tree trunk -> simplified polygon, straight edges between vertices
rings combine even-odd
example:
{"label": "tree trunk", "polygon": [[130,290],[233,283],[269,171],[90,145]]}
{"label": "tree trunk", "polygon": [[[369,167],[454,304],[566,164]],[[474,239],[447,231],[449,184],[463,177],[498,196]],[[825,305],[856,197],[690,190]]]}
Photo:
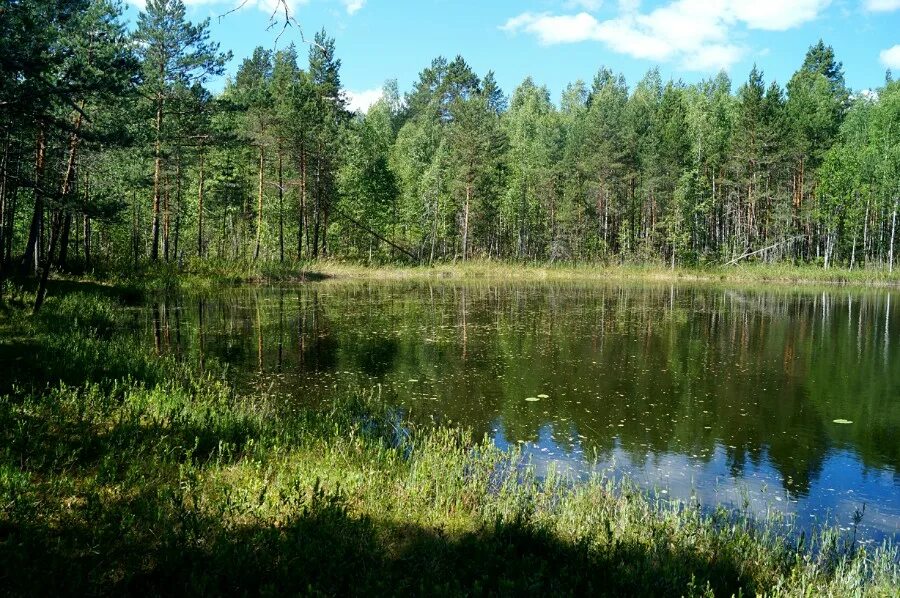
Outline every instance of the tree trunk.
{"label": "tree trunk", "polygon": [[299,205],[298,222],[297,245],[297,258],[299,261],[302,257],[302,253],[304,236],[304,226],[306,226],[307,219],[305,218],[306,200],[306,157],[303,143],[301,140],[300,153],[300,182]]}
{"label": "tree trunk", "polygon": [[469,213],[470,209],[470,202],[472,190],[471,182],[467,182],[466,187],[466,195],[464,207],[462,250],[462,258],[464,262],[467,260],[468,250]]}
{"label": "tree trunk", "polygon": [[205,153],[201,140],[200,153],[200,157],[198,179],[198,225],[197,248],[197,256],[202,259],[204,255],[203,244],[203,227],[204,205],[204,173]]}
{"label": "tree trunk", "polygon": [[278,199],[279,221],[279,254],[280,262],[284,263],[284,232],[283,209],[283,192],[284,188],[283,175],[283,156],[279,147],[278,158]]}
{"label": "tree trunk", "polygon": [[163,98],[160,93],[157,97],[157,106],[155,122],[155,152],[152,209],[153,213],[152,220],[152,231],[151,260],[157,262],[159,257],[160,218],[161,188],[160,190],[162,161],[161,149],[161,142],[163,115]]}
{"label": "tree trunk", "polygon": [[15,173],[11,181],[8,180],[8,187],[6,191],[7,202],[6,215],[5,246],[0,246],[0,257],[7,266],[11,266],[12,254],[12,249],[14,242],[15,229],[14,225],[17,210],[18,178],[21,168],[21,161],[18,157],[15,161]]}
{"label": "tree trunk", "polygon": [[68,258],[68,249],[70,240],[73,215],[70,209],[66,209],[62,228],[59,252],[58,265],[62,267],[66,265]]}
{"label": "tree trunk", "polygon": [[41,123],[36,143],[36,151],[33,196],[34,194],[34,209],[29,230],[29,235],[22,261],[23,270],[30,270],[34,275],[38,273],[39,266],[41,235],[44,208],[42,188],[41,188],[46,155],[46,140],[43,123]]}
{"label": "tree trunk", "polygon": [[38,288],[33,306],[32,313],[35,314],[40,310],[45,298],[49,276],[49,272],[51,268],[58,238],[59,238],[62,219],[61,213],[56,213],[51,219],[52,227],[49,246],[47,255],[44,261]]}
{"label": "tree trunk", "polygon": [[320,186],[321,164],[321,147],[319,147],[319,154],[316,163],[316,177],[314,191],[314,203],[313,216],[314,220],[313,227],[312,252],[313,258],[317,258],[318,254],[319,230],[320,226],[321,192]]}
{"label": "tree trunk", "polygon": [[133,266],[136,268],[138,266],[139,258],[140,241],[139,222],[139,215],[136,194],[136,190],[133,191],[132,204],[133,208],[132,229]]}
{"label": "tree trunk", "polygon": [[176,189],[174,209],[175,209],[175,230],[173,250],[172,258],[178,263],[178,256],[180,233],[180,220],[182,201],[182,184],[181,161],[181,156],[179,152],[178,160],[176,166]]}
{"label": "tree trunk", "polygon": [[259,151],[258,193],[257,211],[256,244],[255,242],[254,260],[258,260],[260,254],[263,217],[263,202],[264,180],[264,147],[260,144]]}
{"label": "tree trunk", "polygon": [[299,259],[302,248],[303,235],[305,234],[305,240],[307,248],[307,254],[310,254],[310,239],[308,209],[307,205],[308,181],[308,168],[307,155],[305,151],[305,146],[301,142],[301,185],[300,208],[300,218],[298,234],[298,257]]}
{"label": "tree trunk", "polygon": [[327,256],[327,243],[328,239],[327,236],[329,217],[329,210],[327,206],[323,206],[322,212],[323,216],[322,221],[323,221],[322,228],[322,243],[321,254],[323,258]]}
{"label": "tree trunk", "polygon": [[169,242],[170,236],[170,185],[167,176],[166,179],[163,197],[163,253],[164,261],[167,262],[170,260]]}
{"label": "tree trunk", "polygon": [[891,245],[888,251],[889,256],[888,261],[889,264],[888,271],[892,273],[894,272],[894,235],[897,231],[897,200],[895,197],[894,202],[894,208],[891,212]]}
{"label": "tree trunk", "polygon": [[[49,247],[44,263],[38,288],[33,307],[33,313],[37,313],[45,299],[50,270],[53,264],[56,247],[62,235],[62,228],[64,217],[63,209],[57,211],[52,219],[52,228]],[[76,155],[79,142],[79,133],[83,118],[84,101],[82,101],[76,117],[74,127],[69,139],[69,154],[66,168],[61,187],[61,199],[64,207],[72,188],[74,176]]]}
{"label": "tree trunk", "polygon": [[91,221],[89,216],[85,214],[83,217],[83,243],[84,263],[85,269],[89,269],[91,262]]}
{"label": "tree trunk", "polygon": [[173,250],[173,258],[177,264],[179,263],[178,252],[179,248],[180,228],[180,211],[176,211],[175,220],[175,230]]}
{"label": "tree trunk", "polygon": [[8,216],[7,203],[6,199],[7,195],[9,177],[7,175],[9,168],[9,157],[10,133],[8,132],[3,154],[2,164],[0,164],[0,171],[2,171],[2,178],[0,178],[0,298],[2,298],[3,287],[2,278],[5,269],[6,259],[5,247],[6,247],[5,233],[6,229],[6,221]]}
{"label": "tree trunk", "polygon": [[869,257],[868,252],[868,232],[869,210],[869,201],[867,198],[866,207],[864,220],[863,243],[863,253],[864,266],[865,268],[868,264]]}

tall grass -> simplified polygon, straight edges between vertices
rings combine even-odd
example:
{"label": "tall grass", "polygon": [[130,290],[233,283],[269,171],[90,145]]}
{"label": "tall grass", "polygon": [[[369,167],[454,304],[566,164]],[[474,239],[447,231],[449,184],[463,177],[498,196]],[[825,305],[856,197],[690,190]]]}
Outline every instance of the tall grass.
{"label": "tall grass", "polygon": [[[3,349],[8,355],[26,344],[37,351],[20,354],[19,366],[3,360],[3,374],[10,382],[0,404],[0,584],[11,594],[223,593],[410,594],[789,595],[896,595],[900,576],[896,547],[865,548],[829,529],[809,540],[785,536],[779,521],[759,521],[721,509],[709,515],[697,506],[649,497],[629,482],[614,482],[599,475],[580,483],[552,471],[541,479],[520,452],[501,449],[458,428],[417,428],[359,391],[325,410],[301,409],[264,395],[238,396],[216,373],[216,367],[162,360],[113,332],[126,324],[114,299],[88,294],[51,299],[41,318],[27,318],[13,311],[5,315]],[[76,369],[60,358],[74,347]]]}
{"label": "tall grass", "polygon": [[671,268],[657,264],[548,263],[526,263],[484,260],[426,265],[384,264],[368,264],[328,259],[314,261],[289,261],[282,263],[245,263],[210,261],[191,262],[183,269],[160,267],[142,279],[144,285],[154,288],[168,288],[179,285],[194,288],[241,282],[272,282],[317,280],[331,278],[347,278],[417,280],[460,280],[483,279],[489,280],[608,281],[710,282],[744,284],[792,284],[882,286],[900,286],[900,272],[890,273],[884,269],[825,269],[812,265],[772,264],[745,264],[733,266],[700,266]]}

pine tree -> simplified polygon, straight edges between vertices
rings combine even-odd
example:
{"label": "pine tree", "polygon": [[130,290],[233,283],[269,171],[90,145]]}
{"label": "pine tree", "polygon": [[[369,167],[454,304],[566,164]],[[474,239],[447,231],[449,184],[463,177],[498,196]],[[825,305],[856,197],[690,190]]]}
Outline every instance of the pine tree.
{"label": "pine tree", "polygon": [[154,164],[152,210],[152,232],[151,259],[155,261],[159,259],[161,202],[163,191],[164,146],[167,142],[165,124],[169,101],[174,101],[176,87],[190,87],[195,83],[204,83],[210,76],[221,75],[230,53],[219,53],[219,44],[209,40],[208,19],[195,25],[186,20],[183,0],[148,0],[145,10],[139,14],[137,28],[134,35],[143,69],[143,82],[142,95],[151,102],[153,113],[153,142]]}

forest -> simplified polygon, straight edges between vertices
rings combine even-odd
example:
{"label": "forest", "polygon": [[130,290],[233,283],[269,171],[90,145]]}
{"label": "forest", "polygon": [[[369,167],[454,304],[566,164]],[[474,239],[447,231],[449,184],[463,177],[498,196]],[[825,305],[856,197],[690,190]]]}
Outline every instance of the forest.
{"label": "forest", "polygon": [[406,94],[388,80],[382,98],[364,114],[348,111],[336,41],[323,30],[307,43],[254,50],[217,94],[208,88],[233,57],[209,37],[209,21],[189,23],[181,0],[150,0],[130,32],[119,7],[105,0],[34,0],[13,3],[0,14],[0,261],[3,273],[79,272],[104,267],[122,270],[153,262],[189,263],[193,260],[281,262],[332,256],[353,260],[428,263],[478,258],[543,262],[651,263],[669,266],[723,264],[737,259],[893,270],[900,182],[900,87],[888,71],[882,88],[859,91],[847,89],[840,61],[822,40],[811,47],[786,85],[767,80],[757,68],[735,83],[724,72],[695,84],[663,79],[656,67],[633,85],[605,66],[588,82],[576,81],[563,90],[557,106],[550,90],[528,77],[509,95],[498,86],[494,73],[476,74],[462,57],[433,59]]}

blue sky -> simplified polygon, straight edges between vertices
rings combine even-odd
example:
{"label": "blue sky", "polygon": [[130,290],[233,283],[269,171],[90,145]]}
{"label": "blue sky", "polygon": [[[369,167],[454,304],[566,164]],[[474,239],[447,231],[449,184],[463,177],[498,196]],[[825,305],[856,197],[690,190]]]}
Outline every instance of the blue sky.
{"label": "blue sky", "polygon": [[[745,79],[754,61],[771,78],[784,84],[798,67],[808,46],[823,37],[844,64],[848,84],[857,91],[882,85],[886,67],[900,75],[900,0],[492,0],[288,0],[307,38],[323,26],[335,39],[345,87],[351,92],[354,104],[363,107],[377,97],[384,80],[397,78],[401,91],[407,91],[433,57],[462,55],[480,75],[492,68],[507,95],[528,75],[548,86],[556,99],[567,83],[581,79],[589,82],[600,65],[623,73],[632,85],[651,67],[658,64],[664,77],[695,82],[724,68],[736,83]],[[241,9],[219,20],[218,16],[239,5],[242,0],[185,0],[191,20],[211,17],[212,37],[234,53],[229,73],[258,45],[275,49],[277,29],[266,31],[274,0],[247,0]],[[276,45],[301,41],[296,29],[286,30]],[[131,0],[127,15],[133,18],[144,0]],[[221,90],[223,80],[210,85]]]}

